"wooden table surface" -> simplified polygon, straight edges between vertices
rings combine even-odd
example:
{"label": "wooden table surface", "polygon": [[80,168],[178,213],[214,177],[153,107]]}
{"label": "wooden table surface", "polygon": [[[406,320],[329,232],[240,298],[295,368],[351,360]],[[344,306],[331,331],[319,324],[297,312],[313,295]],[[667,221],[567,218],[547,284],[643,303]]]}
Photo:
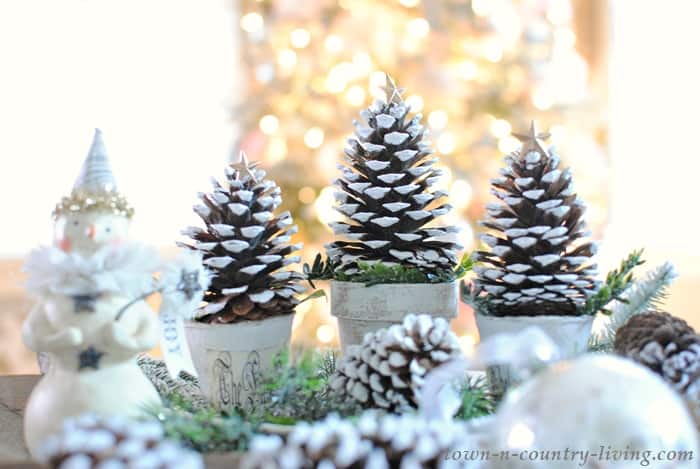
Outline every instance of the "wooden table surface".
{"label": "wooden table surface", "polygon": [[[41,469],[40,465],[31,462],[23,440],[22,423],[22,416],[29,394],[38,380],[39,375],[9,375],[0,377],[0,469]],[[210,469],[228,469],[237,467],[241,455],[234,453],[226,453],[224,454],[211,454],[205,456],[206,467]]]}

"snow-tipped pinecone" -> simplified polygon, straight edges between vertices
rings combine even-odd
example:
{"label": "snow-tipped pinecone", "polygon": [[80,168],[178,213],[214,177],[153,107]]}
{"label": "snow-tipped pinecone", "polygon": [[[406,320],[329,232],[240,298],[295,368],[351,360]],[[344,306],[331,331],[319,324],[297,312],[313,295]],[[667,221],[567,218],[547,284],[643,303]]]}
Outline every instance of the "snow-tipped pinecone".
{"label": "snow-tipped pinecone", "polygon": [[366,335],[361,345],[350,346],[330,380],[331,387],[339,394],[355,400],[366,408],[379,408],[394,412],[417,407],[417,399],[427,373],[438,366],[456,357],[461,353],[457,338],[450,330],[448,322],[444,319],[423,314],[417,315],[410,314],[404,318],[402,323]]}
{"label": "snow-tipped pinecone", "polygon": [[339,222],[330,224],[335,233],[346,239],[327,245],[328,256],[345,274],[357,273],[358,262],[373,263],[380,262],[390,265],[400,265],[417,268],[427,273],[452,269],[458,262],[456,252],[460,247],[453,240],[456,227],[425,226],[430,222],[449,211],[451,207],[442,201],[447,194],[444,190],[430,190],[442,174],[441,170],[433,168],[438,159],[430,157],[431,149],[423,140],[424,128],[420,123],[421,114],[408,118],[409,106],[402,101],[400,91],[387,76],[386,102],[378,101],[370,108],[360,113],[368,126],[355,122],[356,131],[345,151],[347,165],[339,165],[342,175],[334,184],[341,190],[336,192],[337,210],[348,218],[349,222]]}
{"label": "snow-tipped pinecone", "polygon": [[449,459],[456,451],[461,455],[464,450],[474,448],[474,442],[467,433],[465,425],[456,421],[428,420],[414,414],[394,415],[380,415],[374,412],[367,412],[355,423],[332,416],[313,424],[303,423],[297,425],[285,444],[279,436],[260,436],[253,439],[251,449],[242,462],[243,469],[313,469],[359,469],[363,468],[382,469],[405,468],[445,469],[466,467],[477,468],[479,463],[462,459]]}
{"label": "snow-tipped pinecone", "polygon": [[583,217],[585,204],[574,194],[570,169],[559,169],[560,159],[551,148],[546,150],[541,140],[548,134],[537,134],[533,123],[528,136],[518,136],[523,142],[521,149],[506,157],[507,166],[501,170],[500,176],[492,181],[492,193],[501,201],[487,205],[488,218],[480,224],[493,231],[481,238],[491,249],[476,253],[476,259],[484,264],[475,268],[476,276],[473,295],[482,298],[488,313],[496,316],[535,315],[573,315],[585,305],[587,299],[597,291],[599,284],[595,279],[597,267],[590,261],[596,250],[596,244],[584,241],[588,234]]}
{"label": "snow-tipped pinecone", "polygon": [[118,417],[102,418],[89,414],[66,420],[60,433],[48,438],[40,450],[40,459],[51,468],[62,469],[120,468],[125,469],[147,467],[157,469],[194,469],[205,468],[201,456],[197,453],[181,446],[175,442],[165,439],[163,429],[157,421],[137,422]]}
{"label": "snow-tipped pinecone", "polygon": [[195,212],[203,219],[206,228],[190,227],[182,232],[194,240],[192,245],[180,243],[186,247],[203,252],[204,263],[212,273],[211,285],[203,297],[206,304],[198,320],[203,322],[228,323],[245,320],[258,320],[277,315],[291,314],[298,303],[296,294],[305,291],[300,282],[304,277],[296,271],[284,270],[285,266],[299,262],[299,256],[287,256],[301,248],[301,244],[290,244],[291,235],[298,231],[288,211],[275,217],[274,211],[281,203],[280,190],[274,181],[264,179],[266,173],[254,164],[249,165],[246,156],[241,153],[241,161],[226,168],[227,183],[224,187],[214,179],[212,192],[199,194],[203,203],[194,207]]}
{"label": "snow-tipped pinecone", "polygon": [[676,389],[684,394],[692,384],[697,382],[696,386],[700,386],[700,338],[690,326],[683,320],[661,312],[649,312],[633,316],[616,332],[615,351],[644,365],[660,375]]}
{"label": "snow-tipped pinecone", "polygon": [[180,396],[195,408],[206,408],[210,405],[207,399],[203,397],[198,378],[189,374],[183,370],[176,378],[172,378],[164,361],[155,359],[145,354],[139,356],[137,360],[138,365],[157,390],[161,397],[166,399],[171,398],[174,394]]}

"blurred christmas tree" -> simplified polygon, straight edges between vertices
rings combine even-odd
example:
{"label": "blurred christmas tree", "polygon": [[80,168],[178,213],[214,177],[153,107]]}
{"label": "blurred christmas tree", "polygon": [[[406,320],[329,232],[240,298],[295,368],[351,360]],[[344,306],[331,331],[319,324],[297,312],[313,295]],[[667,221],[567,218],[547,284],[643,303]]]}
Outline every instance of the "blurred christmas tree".
{"label": "blurred christmas tree", "polygon": [[[472,221],[480,218],[488,196],[489,180],[501,165],[501,157],[519,146],[509,132],[526,130],[532,118],[553,134],[550,141],[560,149],[581,185],[576,190],[590,205],[589,220],[594,229],[601,227],[605,216],[605,124],[599,94],[590,91],[589,47],[577,43],[574,12],[582,9],[576,0],[312,0],[241,0],[239,7],[245,98],[234,114],[240,133],[240,147],[265,167],[284,192],[285,205],[300,226],[300,240],[305,243],[304,258],[309,260],[332,235],[325,223],[340,218],[334,211],[332,181],[359,110],[381,95],[386,71],[408,90],[405,96],[413,111],[423,112],[446,173],[441,184],[450,192],[450,203],[456,208],[445,222],[462,227],[461,243],[469,250],[475,246]],[[298,341],[320,344],[335,342],[334,330],[326,313],[303,317],[303,330],[295,334]],[[583,34],[591,36],[592,25],[586,24]],[[308,302],[301,313],[311,308]]]}

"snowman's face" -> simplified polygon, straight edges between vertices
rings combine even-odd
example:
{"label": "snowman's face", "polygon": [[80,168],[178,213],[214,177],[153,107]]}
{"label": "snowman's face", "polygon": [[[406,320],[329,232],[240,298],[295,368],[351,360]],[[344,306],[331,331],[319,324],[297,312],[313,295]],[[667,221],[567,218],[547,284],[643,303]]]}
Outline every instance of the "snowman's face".
{"label": "snowman's face", "polygon": [[129,219],[124,216],[97,211],[69,213],[61,216],[57,221],[55,227],[55,239],[56,245],[66,252],[78,252],[84,254],[92,254],[102,246],[121,243],[127,239],[129,224]]}

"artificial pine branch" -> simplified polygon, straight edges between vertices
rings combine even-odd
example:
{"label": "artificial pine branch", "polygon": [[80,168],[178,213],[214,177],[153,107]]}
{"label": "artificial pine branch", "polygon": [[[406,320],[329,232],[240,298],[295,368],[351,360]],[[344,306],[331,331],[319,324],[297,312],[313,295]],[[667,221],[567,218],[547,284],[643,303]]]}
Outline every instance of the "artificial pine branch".
{"label": "artificial pine branch", "polygon": [[473,269],[474,263],[470,255],[465,254],[454,270],[438,270],[434,272],[426,272],[415,267],[401,265],[387,264],[380,262],[374,263],[358,262],[354,274],[335,268],[339,265],[330,259],[324,261],[320,253],[316,255],[313,264],[304,263],[303,272],[312,288],[316,288],[313,282],[315,280],[335,280],[362,283],[368,286],[383,284],[430,283],[445,283],[460,279]]}
{"label": "artificial pine branch", "polygon": [[203,408],[192,403],[186,396],[176,393],[169,396],[165,396],[163,405],[150,408],[146,410],[162,424],[167,437],[174,440],[199,452],[210,452],[241,451],[247,449],[249,442],[257,431],[258,424],[245,419],[234,411],[220,411],[211,406]]}
{"label": "artificial pine branch", "polygon": [[294,361],[286,350],[275,356],[273,367],[265,373],[254,398],[256,405],[252,413],[256,420],[280,424],[294,424],[301,421],[312,421],[320,419],[331,413],[347,416],[359,413],[360,407],[351,401],[340,398],[329,386],[329,380],[335,371],[335,357],[332,352],[306,351],[298,353]]}
{"label": "artificial pine branch", "polygon": [[612,313],[603,329],[592,338],[588,348],[592,351],[603,351],[608,352],[612,350],[617,331],[621,327],[632,317],[649,310],[657,309],[667,296],[668,289],[677,276],[676,270],[670,262],[666,262],[647,273],[644,279],[635,281],[624,296],[624,301],[617,302],[612,309]]}
{"label": "artificial pine branch", "polygon": [[634,279],[632,271],[637,267],[645,263],[642,259],[643,249],[634,251],[626,258],[621,262],[620,267],[609,272],[604,283],[596,293],[588,299],[583,309],[583,314],[593,315],[599,312],[608,315],[612,314],[611,310],[607,308],[610,303],[616,300],[623,302],[628,301],[622,296],[633,283]]}
{"label": "artificial pine branch", "polygon": [[493,414],[496,407],[496,401],[495,397],[491,392],[485,377],[470,377],[463,385],[460,391],[462,403],[455,418],[463,420],[468,420]]}

